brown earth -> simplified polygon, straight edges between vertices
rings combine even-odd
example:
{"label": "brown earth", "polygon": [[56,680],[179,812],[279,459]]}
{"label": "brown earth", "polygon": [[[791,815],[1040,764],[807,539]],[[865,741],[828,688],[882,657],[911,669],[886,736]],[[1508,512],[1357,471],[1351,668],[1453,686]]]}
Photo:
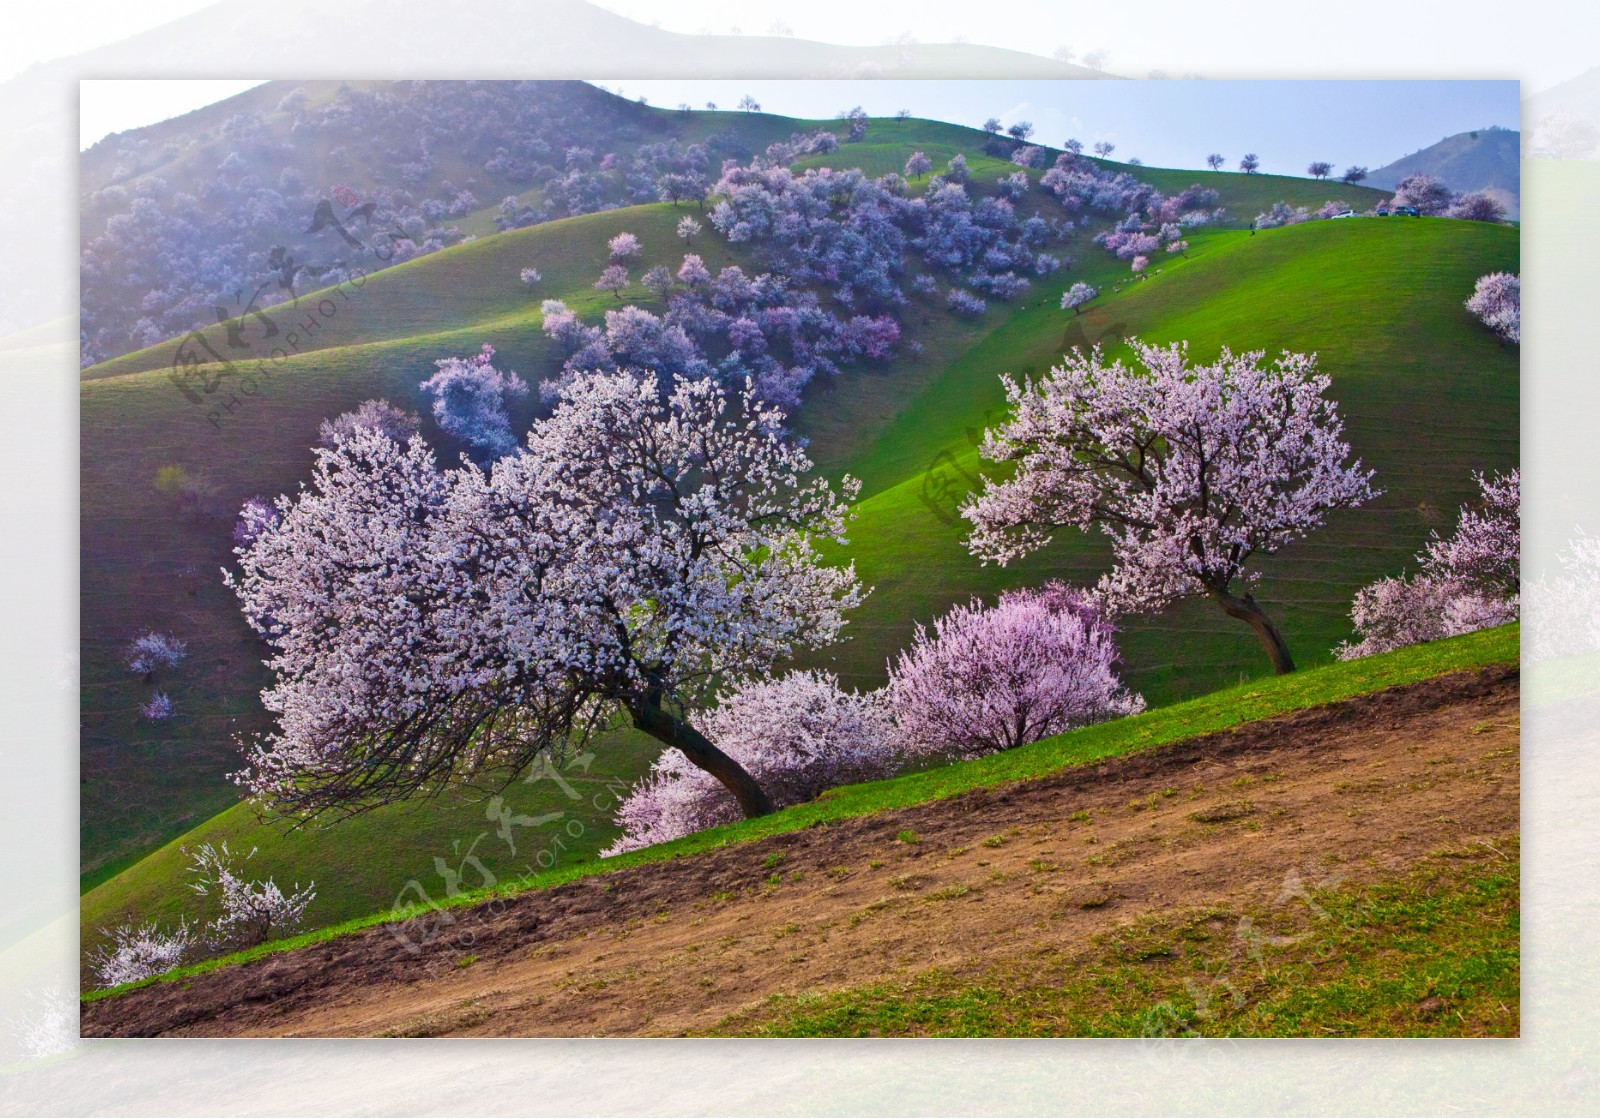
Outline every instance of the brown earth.
{"label": "brown earth", "polygon": [[1336,871],[1348,882],[1391,876],[1440,847],[1458,847],[1518,832],[1518,673],[1511,667],[1443,677],[1012,785],[599,876],[462,911],[429,942],[424,924],[374,930],[84,1005],[84,1035],[495,1036],[696,1034],[779,993],[825,992],[937,967],[966,972],[1019,956],[1042,941],[1070,946],[1143,916],[1195,906],[1243,907],[1271,903],[1292,874],[1319,880]]}

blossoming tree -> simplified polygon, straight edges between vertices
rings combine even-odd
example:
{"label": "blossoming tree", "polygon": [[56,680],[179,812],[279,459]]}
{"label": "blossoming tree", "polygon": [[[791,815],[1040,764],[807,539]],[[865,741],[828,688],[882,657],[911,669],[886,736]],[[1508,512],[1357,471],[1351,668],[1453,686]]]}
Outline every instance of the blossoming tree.
{"label": "blossoming tree", "polygon": [[[774,679],[756,678],[740,682],[718,697],[717,706],[695,717],[697,725],[721,749],[756,778],[778,808],[805,802],[836,786],[892,776],[899,759],[888,709],[880,692],[846,692],[831,673],[800,670]],[[623,835],[602,853],[608,857],[739,819],[739,806],[723,785],[676,750],[662,755],[622,802],[615,817]]]}
{"label": "blossoming tree", "polygon": [[990,480],[962,508],[973,527],[968,547],[986,562],[1008,563],[1048,543],[1055,528],[1099,526],[1113,541],[1115,568],[1101,579],[1096,594],[1112,611],[1154,611],[1182,597],[1204,596],[1252,627],[1279,674],[1295,668],[1286,640],[1252,594],[1258,573],[1246,569],[1253,556],[1272,554],[1322,525],[1329,510],[1357,506],[1375,496],[1369,471],[1350,463],[1335,403],[1326,397],[1330,379],[1316,372],[1315,355],[1288,353],[1264,368],[1260,351],[1236,354],[1225,348],[1212,364],[1191,364],[1184,342],[1161,347],[1129,339],[1141,370],[1076,350],[1038,383],[1003,377],[1013,417],[987,434],[981,451],[990,461],[1017,464],[1013,478]]}
{"label": "blossoming tree", "polygon": [[1360,640],[1335,647],[1335,656],[1347,660],[1505,624],[1518,619],[1520,608],[1520,470],[1514,469],[1504,476],[1477,476],[1482,501],[1478,507],[1462,506],[1456,530],[1448,539],[1435,536],[1418,556],[1420,571],[1415,576],[1383,578],[1359,590],[1352,601],[1351,618]]}
{"label": "blossoming tree", "polygon": [[837,495],[824,480],[803,478],[812,464],[782,433],[783,413],[708,380],[676,379],[664,395],[653,372],[577,374],[563,386],[551,415],[533,425],[524,453],[499,460],[488,472],[471,463],[443,472],[420,441],[403,446],[368,430],[319,453],[312,483],[295,498],[279,498],[280,520],[239,553],[241,572],[229,578],[251,623],[274,647],[275,684],[263,696],[278,729],[246,746],[247,764],[235,779],[279,810],[352,812],[482,775],[500,780],[620,719],[679,751],[725,786],[747,816],[771,811],[771,799],[744,769],[691,724],[686,714],[727,678],[758,673],[801,649],[835,641],[862,593],[852,567],[824,567],[814,541],[842,537],[858,484],[848,477]]}
{"label": "blossoming tree", "polygon": [[1143,711],[1144,700],[1124,688],[1116,670],[1119,659],[1112,625],[1085,596],[1056,582],[1043,589],[1004,592],[995,607],[986,609],[978,599],[935,620],[933,635],[919,625],[911,646],[891,665],[887,694],[901,743],[910,755],[953,752],[969,758],[1008,749],[1077,727]]}
{"label": "blossoming tree", "polygon": [[1520,275],[1495,271],[1478,278],[1473,295],[1465,302],[1466,308],[1504,340],[1513,343],[1520,343]]}

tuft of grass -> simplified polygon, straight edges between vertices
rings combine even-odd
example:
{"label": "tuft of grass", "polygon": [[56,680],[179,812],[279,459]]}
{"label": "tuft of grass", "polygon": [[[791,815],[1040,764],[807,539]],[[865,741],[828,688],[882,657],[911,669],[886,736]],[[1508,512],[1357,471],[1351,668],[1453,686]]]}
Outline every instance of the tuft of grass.
{"label": "tuft of grass", "polygon": [[914,830],[906,829],[900,831],[896,837],[897,841],[905,844],[912,845],[921,844],[921,839]]}
{"label": "tuft of grass", "polygon": [[1189,818],[1199,823],[1212,824],[1228,822],[1244,818],[1254,814],[1257,809],[1248,801],[1235,801],[1220,804],[1190,813]]}

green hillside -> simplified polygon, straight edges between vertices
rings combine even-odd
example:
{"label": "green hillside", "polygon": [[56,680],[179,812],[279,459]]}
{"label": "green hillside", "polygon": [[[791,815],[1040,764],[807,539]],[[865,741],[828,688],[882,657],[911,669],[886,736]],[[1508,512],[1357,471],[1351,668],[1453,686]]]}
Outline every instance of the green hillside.
{"label": "green hillside", "polygon": [[[317,879],[319,922],[390,904],[412,878],[433,892],[469,850],[502,878],[536,858],[549,831],[500,837],[481,796],[387,809],[333,828],[306,828],[287,837],[256,823],[222,775],[237,764],[233,736],[262,729],[263,653],[216,574],[229,560],[233,513],[247,496],[290,491],[307,476],[319,421],[378,394],[421,411],[417,386],[440,356],[469,354],[485,341],[530,381],[550,374],[559,360],[539,329],[539,301],[559,297],[592,322],[618,301],[591,288],[612,234],[629,229],[645,243],[643,268],[682,256],[672,226],[688,208],[655,205],[599,213],[481,238],[374,275],[302,339],[302,346],[211,423],[211,405],[191,405],[170,381],[171,342],[84,371],[81,412],[83,870],[87,928],[179,905],[180,845],[220,838],[262,850],[257,865],[284,883]],[[1067,347],[1138,334],[1158,342],[1186,337],[1202,358],[1222,345],[1319,350],[1359,455],[1377,470],[1385,497],[1266,566],[1265,593],[1303,664],[1316,664],[1342,636],[1350,591],[1379,574],[1395,572],[1471,491],[1470,470],[1508,466],[1517,459],[1517,352],[1501,348],[1460,306],[1477,274],[1518,267],[1515,231],[1459,222],[1318,222],[1259,233],[1223,229],[1193,235],[1188,259],[1167,258],[1145,283],[1079,233],[1075,267],[1034,285],[1023,305],[993,305],[981,322],[958,321],[921,296],[901,315],[907,337],[926,348],[814,387],[795,425],[825,472],[855,471],[867,484],[848,554],[875,591],[851,625],[852,640],[817,657],[857,684],[875,686],[913,626],[968,595],[1056,576],[1089,583],[1105,565],[1100,542],[1069,535],[1018,569],[983,568],[965,555],[953,509],[977,470],[973,444],[1001,400],[999,372],[1040,373]],[[1195,695],[1264,672],[1265,661],[1244,627],[1200,606],[1129,625],[1124,640],[1130,680],[1155,704]],[[522,816],[566,812],[563,862],[590,856],[610,839],[608,788],[637,776],[657,748],[633,737],[607,743],[588,773],[570,775],[578,803],[553,781],[513,784],[504,802]],[[981,155],[982,133],[929,122],[874,122],[873,143],[840,149],[831,164],[897,168],[911,150],[966,151],[980,184],[1014,168]],[[1280,198],[1301,206],[1356,192],[1307,180],[1136,168],[1165,191],[1197,182],[1218,189],[1233,218],[1248,218]],[[143,628],[171,631],[189,642],[189,659],[153,684],[171,693],[179,714],[163,724],[137,723],[133,711],[152,689],[119,666],[120,649]],[[216,492],[188,507],[152,487],[157,470],[175,463],[209,478]],[[710,264],[756,265],[708,229],[691,247]],[[1104,293],[1081,317],[1057,309],[1060,290],[1085,278]],[[747,123],[783,137],[798,123],[753,114]],[[425,427],[447,461],[460,449]],[[544,274],[532,289],[517,278],[530,265]],[[650,308],[646,292],[632,287],[625,300]],[[325,296],[300,297],[308,316]]]}

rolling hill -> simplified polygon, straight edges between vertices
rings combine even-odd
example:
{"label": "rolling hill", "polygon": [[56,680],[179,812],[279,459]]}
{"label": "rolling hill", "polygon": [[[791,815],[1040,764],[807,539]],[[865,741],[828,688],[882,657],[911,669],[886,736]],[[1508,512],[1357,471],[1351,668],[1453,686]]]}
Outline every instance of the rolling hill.
{"label": "rolling hill", "polygon": [[[512,786],[504,798],[519,813],[567,812],[560,851],[548,836],[496,836],[481,796],[390,808],[332,828],[307,827],[286,836],[256,820],[221,776],[235,764],[233,735],[261,729],[262,653],[215,574],[228,561],[233,512],[247,496],[291,491],[306,475],[319,421],[376,394],[420,409],[418,385],[436,359],[493,343],[505,363],[532,380],[548,375],[559,361],[540,331],[539,300],[560,297],[591,322],[613,300],[590,287],[610,236],[626,228],[645,242],[647,265],[682,252],[671,230],[682,209],[658,203],[574,217],[477,239],[375,274],[345,300],[334,294],[337,308],[224,416],[188,403],[170,380],[171,341],[84,370],[82,388],[83,857],[86,928],[177,912],[184,845],[226,838],[237,849],[262,848],[254,867],[284,883],[318,881],[317,924],[384,909],[409,889],[438,890],[442,872],[472,853],[499,879],[592,856],[611,838],[610,801],[648,762],[655,748],[633,737],[607,742],[590,770]],[[1070,534],[1020,568],[983,568],[966,556],[951,508],[977,471],[973,442],[1000,403],[999,372],[1039,373],[1071,345],[1186,338],[1202,358],[1220,346],[1316,349],[1333,380],[1355,452],[1376,469],[1386,496],[1266,565],[1265,592],[1303,663],[1316,664],[1346,632],[1350,592],[1379,574],[1394,573],[1473,490],[1469,472],[1516,462],[1518,421],[1517,358],[1476,325],[1460,304],[1479,273],[1518,267],[1515,231],[1460,222],[1370,220],[1196,232],[1187,258],[1171,258],[1141,284],[1080,232],[1073,269],[1039,281],[1020,305],[994,304],[980,323],[953,319],[922,295],[902,315],[907,337],[925,348],[814,386],[794,424],[825,473],[855,472],[867,483],[848,554],[876,590],[851,626],[852,640],[815,658],[859,686],[874,686],[913,626],[963,598],[1053,576],[1091,582],[1105,563],[1101,542]],[[1131,682],[1157,705],[1261,675],[1267,666],[1244,628],[1197,606],[1129,624],[1123,643]],[[1128,168],[1165,191],[1202,182],[1242,221],[1280,199],[1316,207],[1331,194],[1366,203],[1377,193],[1295,179]],[[983,134],[933,122],[875,122],[872,143],[842,147],[832,164],[895,167],[914,149],[968,153],[980,183],[1011,167],[982,156]],[[132,710],[146,689],[117,663],[127,639],[149,625],[187,638],[191,657],[161,684],[180,712],[165,724],[136,723]],[[177,463],[210,479],[215,494],[186,507],[152,488],[157,470]],[[1080,317],[1058,310],[1059,291],[1085,278],[1105,294]],[[754,262],[710,232],[693,245],[710,265]],[[752,113],[725,124],[786,137],[794,123]],[[544,274],[532,291],[517,278],[531,264]],[[426,428],[447,461],[459,449]],[[650,299],[637,287],[626,298],[648,308]],[[1054,205],[1035,191],[1026,206]]]}

